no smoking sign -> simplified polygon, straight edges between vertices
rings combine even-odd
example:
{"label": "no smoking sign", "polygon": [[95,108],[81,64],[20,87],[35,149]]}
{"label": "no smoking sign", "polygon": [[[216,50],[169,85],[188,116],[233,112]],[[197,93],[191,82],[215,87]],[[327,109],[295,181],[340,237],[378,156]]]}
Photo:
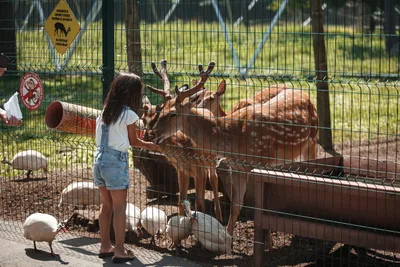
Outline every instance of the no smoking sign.
{"label": "no smoking sign", "polygon": [[43,86],[39,77],[39,76],[34,73],[27,73],[21,78],[19,90],[21,100],[24,105],[30,110],[35,110],[39,108],[42,102],[44,95]]}

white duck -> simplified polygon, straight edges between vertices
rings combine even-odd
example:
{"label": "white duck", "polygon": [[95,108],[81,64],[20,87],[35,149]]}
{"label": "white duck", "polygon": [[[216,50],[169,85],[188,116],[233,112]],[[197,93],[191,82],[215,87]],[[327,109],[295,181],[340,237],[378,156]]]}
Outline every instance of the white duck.
{"label": "white duck", "polygon": [[157,235],[158,238],[160,234],[164,232],[166,227],[167,221],[167,217],[164,211],[154,207],[147,207],[142,211],[141,215],[141,219],[140,221],[142,226],[152,237],[150,244],[155,245],[154,235]]}
{"label": "white duck", "polygon": [[189,200],[184,200],[182,203],[186,216],[191,217],[192,227],[192,231],[202,245],[207,249],[213,252],[220,252],[224,253],[231,254],[232,247],[232,238],[226,230],[226,229],[223,225],[219,223],[217,219],[207,214],[200,212],[195,211],[191,211],[190,204]]}
{"label": "white duck", "polygon": [[179,254],[179,250],[181,249],[181,241],[189,236],[191,232],[191,223],[190,218],[185,216],[178,215],[170,218],[167,223],[165,233],[172,239],[172,243],[171,246],[175,246],[177,254]]}
{"label": "white duck", "polygon": [[62,230],[65,232],[65,228],[62,224],[58,224],[56,218],[48,214],[38,213],[34,213],[28,217],[25,221],[23,225],[24,231],[24,238],[34,241],[34,248],[35,252],[38,251],[36,247],[36,242],[48,242],[51,250],[51,255],[55,257],[52,247],[52,242],[55,238],[58,232]]}
{"label": "white duck", "polygon": [[141,213],[140,209],[133,204],[131,203],[127,203],[126,210],[126,229],[129,231],[133,231],[137,229],[140,219]]}

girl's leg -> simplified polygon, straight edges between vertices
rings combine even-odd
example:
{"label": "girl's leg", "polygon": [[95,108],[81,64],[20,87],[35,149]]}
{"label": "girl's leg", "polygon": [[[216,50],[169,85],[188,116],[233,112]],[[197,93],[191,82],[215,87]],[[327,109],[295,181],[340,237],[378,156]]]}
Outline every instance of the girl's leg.
{"label": "girl's leg", "polygon": [[101,195],[103,201],[100,208],[99,218],[100,234],[101,242],[100,253],[110,252],[113,251],[113,247],[110,238],[110,229],[111,217],[113,209],[113,203],[109,189],[108,191],[104,185],[103,187],[99,187],[99,188]]}
{"label": "girl's leg", "polygon": [[115,250],[114,257],[126,257],[128,256],[125,251],[124,244],[125,237],[126,219],[126,207],[127,189],[121,190],[110,190],[111,195],[112,199],[114,215],[113,219],[113,223],[115,236]]}

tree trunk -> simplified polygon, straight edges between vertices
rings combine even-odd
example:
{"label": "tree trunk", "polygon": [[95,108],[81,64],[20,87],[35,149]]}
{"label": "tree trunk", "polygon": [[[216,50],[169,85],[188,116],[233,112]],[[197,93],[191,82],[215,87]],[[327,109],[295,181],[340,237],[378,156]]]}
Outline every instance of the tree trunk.
{"label": "tree trunk", "polygon": [[128,63],[128,67],[130,72],[134,73],[142,77],[143,72],[142,67],[142,61],[140,45],[140,22],[139,18],[138,5],[136,0],[125,0],[125,16],[126,36]]}
{"label": "tree trunk", "polygon": [[333,152],[333,148],[331,128],[329,96],[329,90],[327,81],[328,77],[326,53],[324,39],[323,16],[323,11],[321,5],[321,0],[314,0],[312,8],[312,29],[313,39],[314,61],[316,73],[317,101],[317,111],[319,119],[319,142],[324,149],[329,152]]}
{"label": "tree trunk", "polygon": [[[140,41],[140,23],[138,7],[138,2],[135,0],[125,0],[125,22],[126,34],[127,60],[129,72],[134,73],[142,77],[143,74]],[[142,115],[142,109],[140,108],[138,111],[138,116],[141,117]],[[142,103],[140,103],[140,107],[142,108]],[[144,93],[142,90],[142,96]]]}
{"label": "tree trunk", "polygon": [[12,59],[7,67],[8,70],[16,70],[17,53],[16,52],[16,37],[15,32],[14,1],[7,1],[0,4],[0,19],[2,23],[0,31],[0,53],[3,53]]}
{"label": "tree trunk", "polygon": [[400,36],[396,36],[396,16],[395,12],[394,7],[396,1],[392,0],[385,0],[384,5],[384,17],[385,15],[384,24],[384,31],[386,38],[386,43],[385,41],[387,53],[388,52],[391,56],[398,56],[399,50]]}

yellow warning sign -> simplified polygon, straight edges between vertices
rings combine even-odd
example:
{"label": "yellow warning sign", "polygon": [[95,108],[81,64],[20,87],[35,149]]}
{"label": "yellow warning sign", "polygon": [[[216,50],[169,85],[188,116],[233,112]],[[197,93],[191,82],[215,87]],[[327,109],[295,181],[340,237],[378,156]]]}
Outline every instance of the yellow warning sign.
{"label": "yellow warning sign", "polygon": [[78,34],[80,30],[80,26],[68,4],[65,0],[60,0],[45,22],[45,30],[50,38],[55,48],[60,54],[64,54],[67,49],[71,44]]}

